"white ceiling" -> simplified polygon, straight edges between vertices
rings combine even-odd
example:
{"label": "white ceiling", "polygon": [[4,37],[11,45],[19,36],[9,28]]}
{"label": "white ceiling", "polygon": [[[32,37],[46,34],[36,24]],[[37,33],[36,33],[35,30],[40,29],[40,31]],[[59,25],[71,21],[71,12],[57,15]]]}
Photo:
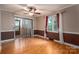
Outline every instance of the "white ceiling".
{"label": "white ceiling", "polygon": [[[2,10],[11,12],[19,14],[24,14],[25,11],[21,9],[24,9],[28,6],[32,6],[38,9],[38,12],[40,12],[42,16],[43,15],[50,15],[54,12],[71,6],[73,5],[69,4],[28,4],[30,5],[24,4],[0,4],[0,9]],[[36,16],[38,16],[37,14]]]}

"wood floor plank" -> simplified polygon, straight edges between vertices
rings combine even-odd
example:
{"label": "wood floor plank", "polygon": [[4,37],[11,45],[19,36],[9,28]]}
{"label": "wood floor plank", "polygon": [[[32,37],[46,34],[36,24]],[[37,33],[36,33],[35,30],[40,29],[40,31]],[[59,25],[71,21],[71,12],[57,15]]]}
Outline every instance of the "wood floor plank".
{"label": "wood floor plank", "polygon": [[58,43],[53,41],[41,39],[39,38],[20,38],[16,39],[16,40],[4,43],[3,42],[1,48],[0,53],[3,54],[79,54],[79,49],[73,48],[69,46],[61,44]]}

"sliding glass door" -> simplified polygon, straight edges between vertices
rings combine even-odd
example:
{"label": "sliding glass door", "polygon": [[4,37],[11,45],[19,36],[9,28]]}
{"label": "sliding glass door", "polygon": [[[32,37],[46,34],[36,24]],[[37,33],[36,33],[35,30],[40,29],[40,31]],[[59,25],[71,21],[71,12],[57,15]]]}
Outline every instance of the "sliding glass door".
{"label": "sliding glass door", "polygon": [[22,32],[22,36],[25,37],[31,37],[32,35],[32,20],[28,19],[23,19],[22,22],[22,29],[23,27]]}
{"label": "sliding glass door", "polygon": [[32,30],[33,32],[32,28],[33,30],[33,24],[31,19],[25,18],[16,17],[15,20],[15,36],[17,37],[18,34],[20,38],[21,37],[31,37],[32,35]]}

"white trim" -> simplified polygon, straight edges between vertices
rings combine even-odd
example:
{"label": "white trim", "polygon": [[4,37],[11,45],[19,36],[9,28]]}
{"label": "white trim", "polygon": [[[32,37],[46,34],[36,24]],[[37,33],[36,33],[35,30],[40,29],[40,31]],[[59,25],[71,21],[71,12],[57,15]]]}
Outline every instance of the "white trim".
{"label": "white trim", "polygon": [[65,45],[68,45],[74,48],[79,48],[79,46],[72,44],[64,42]]}
{"label": "white trim", "polygon": [[[0,42],[1,40],[1,10],[0,12]],[[0,44],[1,46],[1,42]]]}
{"label": "white trim", "polygon": [[16,39],[9,39],[1,41],[0,42],[3,43],[15,40]]}
{"label": "white trim", "polygon": [[[57,31],[54,31],[54,30],[52,25],[52,31],[49,31],[48,28],[48,24],[47,27],[47,32],[53,32],[58,33],[58,28]],[[56,13],[55,15],[51,16],[55,18],[56,21]],[[54,21],[53,19],[52,23]]]}
{"label": "white trim", "polygon": [[[13,27],[13,30],[3,30],[0,32],[7,32],[11,31],[14,32],[14,39],[16,39],[15,36],[15,31]],[[5,41],[5,40],[4,39],[4,41]]]}
{"label": "white trim", "polygon": [[[79,46],[72,44],[65,42],[64,43],[64,44],[70,46],[74,48],[79,48]],[[57,40],[53,40],[56,42],[60,43],[61,45],[61,42]]]}
{"label": "white trim", "polygon": [[[46,17],[45,15],[45,20],[44,31],[44,38],[46,38],[46,31],[45,33],[46,27],[45,28],[46,24]],[[47,27],[48,29],[48,24]]]}
{"label": "white trim", "polygon": [[48,31],[46,32],[51,32],[58,33],[58,31]]}
{"label": "white trim", "polygon": [[59,38],[61,43],[63,44],[64,43],[63,34],[63,30],[62,19],[62,15],[63,14],[59,13]]}
{"label": "white trim", "polygon": [[15,30],[3,30],[0,32],[4,32],[13,31]]}
{"label": "white trim", "polygon": [[64,31],[64,33],[75,34],[79,34],[78,32],[72,32]]}
{"label": "white trim", "polygon": [[39,35],[34,35],[32,36],[36,36],[49,40],[49,39],[50,38],[46,37]]}
{"label": "white trim", "polygon": [[54,41],[59,43],[62,44],[61,41],[55,40]]}

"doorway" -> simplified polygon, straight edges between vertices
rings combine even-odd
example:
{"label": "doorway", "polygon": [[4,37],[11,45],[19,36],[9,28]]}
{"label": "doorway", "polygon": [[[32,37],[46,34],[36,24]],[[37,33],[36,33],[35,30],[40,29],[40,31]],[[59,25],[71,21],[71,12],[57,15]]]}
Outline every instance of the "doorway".
{"label": "doorway", "polygon": [[26,19],[26,18],[22,20],[22,33],[21,31],[22,37],[31,37],[32,35],[32,31],[33,27],[32,20],[30,19]]}
{"label": "doorway", "polygon": [[33,23],[32,19],[24,18],[16,17],[15,20],[15,37],[17,38],[21,38],[19,37],[24,38],[31,37],[33,32]]}
{"label": "doorway", "polygon": [[15,31],[15,35],[20,35],[20,20],[15,20],[15,27],[16,25]]}

